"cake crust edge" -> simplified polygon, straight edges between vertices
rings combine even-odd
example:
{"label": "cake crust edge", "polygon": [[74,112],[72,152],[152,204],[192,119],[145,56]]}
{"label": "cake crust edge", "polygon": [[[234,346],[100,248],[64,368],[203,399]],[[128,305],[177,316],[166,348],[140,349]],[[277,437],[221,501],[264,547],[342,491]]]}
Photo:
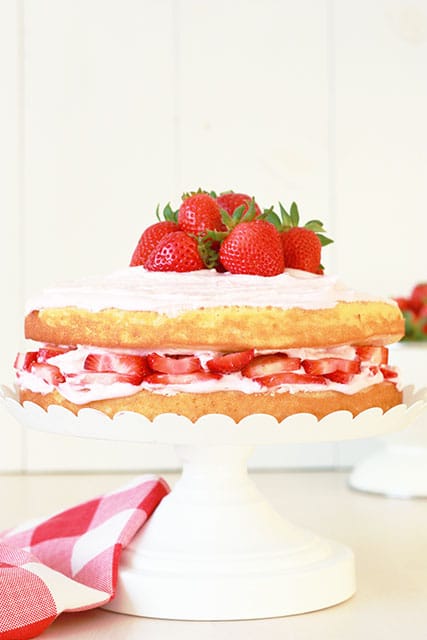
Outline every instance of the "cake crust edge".
{"label": "cake crust edge", "polygon": [[346,344],[355,345],[368,344],[382,346],[398,341],[404,334],[404,320],[398,307],[386,302],[341,302],[330,308],[308,310],[299,308],[282,309],[274,307],[221,307],[203,308],[184,312],[174,317],[150,311],[130,311],[114,308],[93,312],[76,307],[50,308],[32,311],[25,317],[25,337],[39,342],[66,345],[84,344],[112,348],[133,348],[154,349],[159,347],[189,349],[213,349],[217,351],[237,351],[252,348],[277,351],[284,348],[322,347]]}
{"label": "cake crust edge", "polygon": [[97,409],[112,418],[117,412],[130,411],[142,414],[150,420],[163,413],[175,413],[186,417],[193,422],[207,414],[218,413],[228,415],[236,422],[252,414],[263,413],[271,415],[280,421],[291,415],[299,413],[311,413],[319,419],[334,411],[343,410],[349,411],[355,416],[369,408],[378,407],[385,411],[402,402],[402,393],[392,382],[384,381],[350,395],[334,391],[285,393],[277,393],[271,392],[263,393],[245,394],[239,391],[220,391],[202,394],[188,393],[179,393],[168,396],[142,390],[131,396],[96,401],[81,405],[77,405],[67,400],[56,390],[46,394],[42,394],[20,388],[19,397],[21,403],[27,401],[34,402],[46,410],[51,405],[59,405],[77,414],[80,409],[87,408]]}

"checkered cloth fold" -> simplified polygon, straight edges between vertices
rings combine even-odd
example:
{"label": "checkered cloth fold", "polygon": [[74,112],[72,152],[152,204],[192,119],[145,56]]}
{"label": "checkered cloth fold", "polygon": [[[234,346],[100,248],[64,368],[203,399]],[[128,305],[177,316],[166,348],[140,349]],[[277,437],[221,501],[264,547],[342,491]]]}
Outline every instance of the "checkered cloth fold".
{"label": "checkered cloth fold", "polygon": [[0,534],[0,640],[22,640],[37,636],[52,623],[61,612],[86,610],[105,604],[114,597],[121,551],[128,544],[170,489],[165,481],[155,476],[141,476],[132,483],[118,490],[96,498],[35,523],[31,523]]}

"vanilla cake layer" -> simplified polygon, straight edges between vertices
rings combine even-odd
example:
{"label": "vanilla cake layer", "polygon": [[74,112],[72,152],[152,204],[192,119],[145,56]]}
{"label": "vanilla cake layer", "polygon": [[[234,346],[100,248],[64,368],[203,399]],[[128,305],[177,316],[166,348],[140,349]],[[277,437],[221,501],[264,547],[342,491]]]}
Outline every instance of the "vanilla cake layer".
{"label": "vanilla cake layer", "polygon": [[376,298],[347,289],[333,276],[320,276],[299,271],[291,271],[272,277],[220,274],[207,270],[181,274],[148,272],[138,266],[110,275],[47,290],[28,303],[25,324],[25,337],[42,342],[57,344],[90,344],[104,347],[214,349],[218,351],[236,351],[249,348],[276,349],[351,344],[385,345],[399,340],[403,334],[403,320],[399,308],[392,300]]}
{"label": "vanilla cake layer", "polygon": [[159,414],[172,412],[184,416],[194,422],[202,416],[211,413],[217,413],[227,415],[237,422],[246,416],[258,413],[271,415],[280,421],[291,415],[298,413],[312,413],[319,419],[334,411],[343,410],[349,411],[354,415],[374,406],[385,411],[402,402],[402,395],[394,383],[386,381],[366,388],[351,395],[330,391],[286,393],[268,392],[248,394],[237,391],[221,391],[204,394],[182,392],[170,396],[158,394],[143,390],[131,396],[94,401],[83,405],[78,405],[67,400],[56,390],[45,395],[25,389],[20,389],[20,402],[31,401],[46,409],[52,404],[62,406],[76,414],[83,408],[92,408],[103,412],[112,417],[120,411],[132,411],[142,414],[152,421]]}

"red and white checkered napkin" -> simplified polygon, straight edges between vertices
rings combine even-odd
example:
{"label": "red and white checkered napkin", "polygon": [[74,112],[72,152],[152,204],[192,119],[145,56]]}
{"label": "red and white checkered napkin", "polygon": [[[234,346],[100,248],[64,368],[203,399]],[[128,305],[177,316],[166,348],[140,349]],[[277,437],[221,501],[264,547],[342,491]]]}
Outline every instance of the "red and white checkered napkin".
{"label": "red and white checkered napkin", "polygon": [[132,484],[59,513],[37,523],[10,530],[0,536],[0,639],[5,640],[21,640],[38,636],[62,611],[77,611],[94,608],[106,603],[114,597],[121,551],[130,541],[170,489],[165,481],[154,476],[143,476],[136,479]]}

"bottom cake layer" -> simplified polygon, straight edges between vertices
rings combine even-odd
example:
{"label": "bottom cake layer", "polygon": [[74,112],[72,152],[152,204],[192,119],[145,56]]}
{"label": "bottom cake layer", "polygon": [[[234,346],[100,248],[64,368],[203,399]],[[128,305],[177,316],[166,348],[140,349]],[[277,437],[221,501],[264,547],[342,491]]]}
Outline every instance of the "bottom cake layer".
{"label": "bottom cake layer", "polygon": [[282,393],[267,392],[246,394],[238,391],[221,391],[200,394],[192,393],[180,393],[170,396],[158,394],[143,390],[131,396],[100,400],[81,405],[74,404],[66,399],[57,391],[43,394],[24,389],[20,389],[20,402],[31,401],[46,409],[50,405],[60,405],[75,413],[84,408],[92,408],[103,412],[111,417],[122,411],[132,411],[142,414],[151,420],[162,413],[174,413],[185,416],[193,422],[207,414],[218,413],[227,415],[237,422],[250,414],[263,413],[274,416],[278,421],[297,413],[311,413],[320,419],[329,413],[340,410],[350,411],[354,416],[371,407],[378,407],[385,411],[402,402],[402,393],[393,382],[385,381],[365,388],[351,395],[333,391]]}

